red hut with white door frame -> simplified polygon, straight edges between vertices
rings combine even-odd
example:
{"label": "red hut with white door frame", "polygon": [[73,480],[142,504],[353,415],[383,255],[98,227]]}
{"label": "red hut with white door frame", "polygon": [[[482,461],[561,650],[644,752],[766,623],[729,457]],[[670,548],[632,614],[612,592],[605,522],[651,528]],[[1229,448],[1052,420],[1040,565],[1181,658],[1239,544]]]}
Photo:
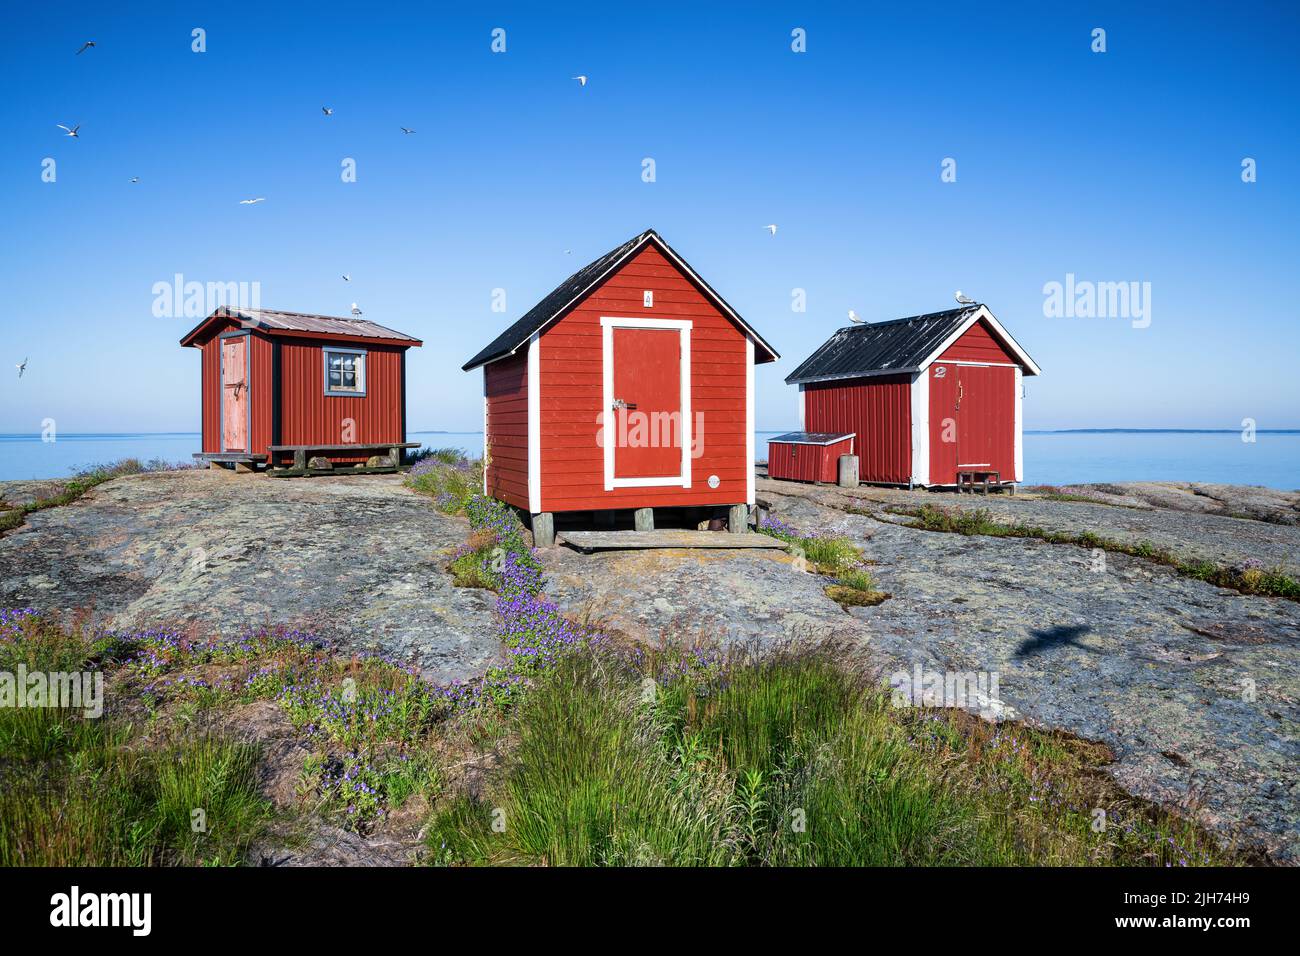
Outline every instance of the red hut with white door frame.
{"label": "red hut with white door frame", "polygon": [[422,341],[367,320],[278,311],[220,307],[182,338],[180,345],[200,349],[202,356],[201,460],[247,468],[270,463],[293,452],[273,452],[275,445],[318,449],[319,456],[342,462],[354,462],[405,443],[405,350]]}
{"label": "red hut with white door frame", "polygon": [[531,514],[538,544],[552,541],[555,513],[636,510],[637,528],[653,527],[652,508],[730,506],[732,530],[740,530],[754,498],[754,365],[777,360],[777,352],[653,230],[647,230],[580,269],[464,365],[464,370],[483,369],[485,453],[484,492]]}
{"label": "red hut with white door frame", "polygon": [[816,433],[855,433],[860,481],[879,484],[948,486],[971,481],[1013,485],[1023,479],[1022,405],[1024,376],[1040,375],[1040,368],[983,304],[841,329],[784,380],[799,387],[802,428]]}

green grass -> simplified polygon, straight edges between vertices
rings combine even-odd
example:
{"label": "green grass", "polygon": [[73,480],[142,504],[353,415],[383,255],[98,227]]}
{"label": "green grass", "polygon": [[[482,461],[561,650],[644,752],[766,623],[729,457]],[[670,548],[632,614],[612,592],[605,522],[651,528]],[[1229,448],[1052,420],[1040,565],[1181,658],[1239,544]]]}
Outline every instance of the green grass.
{"label": "green grass", "polygon": [[481,492],[483,485],[482,462],[468,460],[458,449],[422,449],[415,457],[415,462],[406,479],[407,486],[420,493],[431,497],[436,508],[445,514],[464,514],[471,497]]}
{"label": "green grass", "polygon": [[[791,650],[760,658],[675,653],[622,655],[607,650],[569,657],[538,681],[504,728],[511,748],[483,789],[451,795],[437,806],[428,826],[429,858],[440,864],[596,865],[1170,865],[1235,862],[1196,826],[1124,795],[1100,769],[1108,757],[1096,745],[1013,726],[991,726],[966,714],[893,708],[887,695],[840,665],[829,650]],[[1100,832],[1092,827],[1097,807],[1112,823]]]}
{"label": "green grass", "polygon": [[1300,601],[1300,583],[1280,567],[1270,568],[1234,567],[1206,560],[1184,558],[1170,550],[1145,541],[1133,543],[1114,540],[1091,532],[1072,533],[1055,531],[1019,522],[1004,522],[994,519],[987,509],[946,508],[927,504],[917,508],[892,507],[891,512],[915,519],[909,526],[924,530],[971,535],[1028,538],[1125,554],[1169,567],[1181,575],[1247,594],[1276,597]]}
{"label": "green grass", "polygon": [[[257,749],[250,745],[190,730],[164,735],[145,748],[139,739],[142,728],[111,715],[88,719],[82,710],[49,706],[0,708],[0,865],[81,866],[234,864],[240,861],[252,840],[265,831],[270,819],[270,804],[258,794],[256,782]],[[29,617],[0,633],[0,670],[11,672],[21,663],[31,671],[94,671],[112,662],[117,648],[112,640],[96,640],[84,630]],[[193,826],[195,810],[202,812],[203,828]]]}

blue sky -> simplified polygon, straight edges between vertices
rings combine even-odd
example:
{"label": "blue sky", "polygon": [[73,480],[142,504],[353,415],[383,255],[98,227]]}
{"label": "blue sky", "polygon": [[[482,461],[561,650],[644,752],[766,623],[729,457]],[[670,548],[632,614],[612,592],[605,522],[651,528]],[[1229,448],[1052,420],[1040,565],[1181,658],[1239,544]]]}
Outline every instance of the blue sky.
{"label": "blue sky", "polygon": [[[0,153],[0,282],[0,432],[34,432],[51,416],[62,432],[198,430],[198,354],[176,344],[193,319],[152,315],[157,281],[259,282],[263,307],[343,315],[355,299],[369,318],[425,339],[409,361],[409,426],[472,430],[481,422],[480,380],[458,366],[578,266],[653,225],[784,355],[758,372],[757,426],[794,426],[796,399],[781,379],[855,310],[874,321],[950,307],[955,288],[986,302],[1045,370],[1028,388],[1026,427],[1235,426],[1250,416],[1263,428],[1300,426],[1300,310],[1294,290],[1300,253],[1300,135],[1297,131],[1299,14],[1285,4],[1010,6],[989,14],[977,5],[641,5],[502,6],[483,14],[429,4],[222,4],[11,5],[0,44],[5,146]],[[1081,281],[1152,283],[1149,328],[1122,318],[1045,318],[1043,286],[1072,273]],[[1258,182],[1241,182],[1242,158],[1257,160]],[[792,53],[790,31],[807,30],[807,53]],[[1106,29],[1107,52],[1090,51],[1092,28]],[[941,161],[957,160],[957,182],[940,182]],[[507,313],[491,312],[492,289],[506,289]],[[489,50],[494,27],[506,29],[506,53]],[[807,289],[807,312],[791,311],[793,288]],[[192,28],[206,30],[207,52],[191,52]],[[357,183],[341,182],[343,159],[356,159]],[[657,182],[642,182],[642,158],[655,159]],[[45,158],[56,160],[57,182],[41,182]],[[63,138],[57,124],[81,124],[80,139]],[[12,366],[31,357],[21,381]]]}

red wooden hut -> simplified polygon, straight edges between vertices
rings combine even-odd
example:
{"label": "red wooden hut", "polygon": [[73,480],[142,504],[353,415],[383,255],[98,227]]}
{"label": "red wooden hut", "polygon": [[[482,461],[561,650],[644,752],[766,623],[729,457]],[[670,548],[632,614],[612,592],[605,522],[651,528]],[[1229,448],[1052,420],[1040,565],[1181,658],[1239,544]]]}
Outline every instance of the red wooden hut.
{"label": "red wooden hut", "polygon": [[463,370],[484,369],[485,493],[531,513],[537,542],[550,543],[555,513],[635,510],[637,528],[653,527],[653,508],[731,506],[731,530],[741,530],[754,497],[754,365],[777,360],[777,352],[653,230],[647,230],[580,269],[465,364]]}
{"label": "red wooden hut", "polygon": [[[1022,419],[1023,377],[1040,374],[1040,368],[983,305],[976,305],[885,322],[856,325],[840,329],[785,380],[800,387],[802,427],[809,432],[855,434],[861,481],[881,484],[945,486],[972,481],[1014,485],[1023,476]],[[771,472],[771,477],[800,477]]]}
{"label": "red wooden hut", "polygon": [[422,344],[419,340],[366,320],[264,310],[221,307],[212,313],[182,339],[180,345],[198,348],[202,354],[202,450],[199,459],[245,467],[271,462],[295,447],[338,461],[365,460],[369,452],[405,443],[405,350]]}

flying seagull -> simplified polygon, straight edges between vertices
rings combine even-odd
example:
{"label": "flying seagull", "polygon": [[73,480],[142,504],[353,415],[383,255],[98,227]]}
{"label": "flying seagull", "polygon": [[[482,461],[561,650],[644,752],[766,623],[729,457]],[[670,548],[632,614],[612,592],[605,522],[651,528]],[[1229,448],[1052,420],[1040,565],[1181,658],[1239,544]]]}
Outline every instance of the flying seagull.
{"label": "flying seagull", "polygon": [[356,302],[353,302],[351,306],[351,314],[354,316],[360,316],[364,313],[359,308]]}
{"label": "flying seagull", "polygon": [[79,138],[79,133],[78,133],[80,124],[70,128],[61,124],[56,124],[57,127],[66,131],[65,135],[70,137]]}
{"label": "flying seagull", "polygon": [[403,127],[399,127],[401,131],[405,134],[410,134],[415,132],[415,130],[410,128]]}
{"label": "flying seagull", "polygon": [[258,198],[247,199],[239,201],[239,204],[248,205],[259,203],[265,201],[265,197],[256,197]]}
{"label": "flying seagull", "polygon": [[140,181],[140,177],[136,176],[130,179],[129,182],[135,184],[133,183],[137,183]]}
{"label": "flying seagull", "polygon": [[350,282],[350,274],[342,274],[342,277],[344,281],[346,281]]}
{"label": "flying seagull", "polygon": [[80,49],[78,50],[76,55],[79,55],[87,50],[87,49],[95,47],[96,45],[95,41],[86,41]]}
{"label": "flying seagull", "polygon": [[959,304],[968,305],[977,304],[974,300],[964,295],[960,290],[955,291],[955,299]]}
{"label": "flying seagull", "polygon": [[18,377],[21,378],[24,372],[28,362],[28,358],[26,356],[22,363],[15,366],[18,370]]}
{"label": "flying seagull", "polygon": [[848,312],[849,321],[855,324],[865,324],[865,320],[858,316],[854,310],[850,309]]}
{"label": "flying seagull", "polygon": [[762,228],[764,228],[769,231],[772,236],[776,235],[778,227],[776,224],[769,224]]}
{"label": "flying seagull", "polygon": [[334,111],[333,109],[326,106],[322,106],[322,111],[325,116],[333,115]]}
{"label": "flying seagull", "polygon": [[588,75],[579,75],[571,78],[579,83],[580,87],[586,87],[588,80]]}

